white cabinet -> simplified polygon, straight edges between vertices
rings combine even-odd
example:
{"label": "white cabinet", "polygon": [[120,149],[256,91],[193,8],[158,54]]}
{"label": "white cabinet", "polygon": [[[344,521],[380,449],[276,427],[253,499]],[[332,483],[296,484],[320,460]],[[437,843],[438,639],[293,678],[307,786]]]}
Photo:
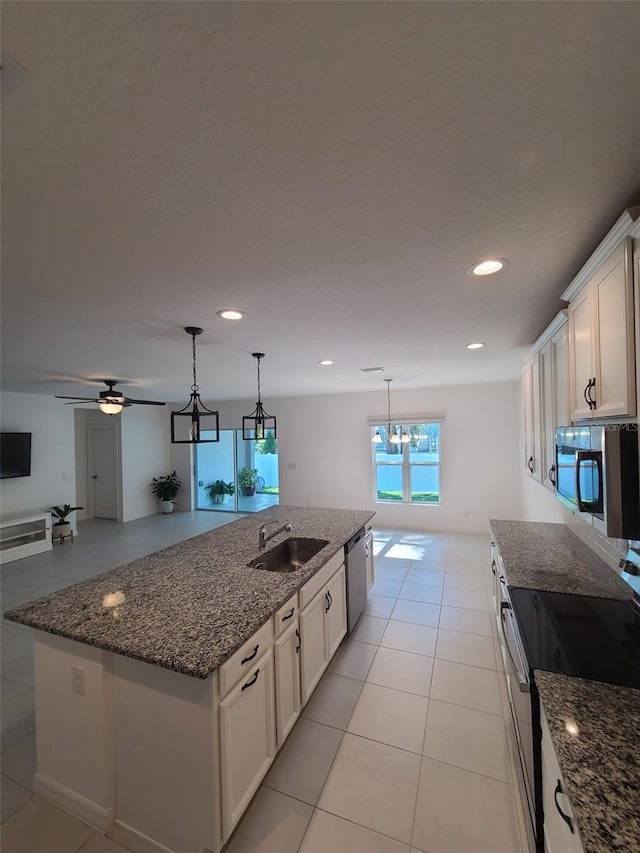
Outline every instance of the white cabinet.
{"label": "white cabinet", "polygon": [[631,237],[626,237],[600,264],[569,304],[571,416],[573,420],[620,416],[634,416],[636,411],[633,285]]}
{"label": "white cabinet", "polygon": [[244,811],[264,776],[276,752],[275,732],[273,653],[271,648],[256,661],[246,679],[238,683],[219,704],[222,818],[223,837],[227,838]]}
{"label": "white cabinet", "polygon": [[524,462],[526,472],[535,480],[542,482],[541,435],[540,412],[540,395],[539,366],[537,354],[525,365],[523,372],[524,418],[525,437]]}
{"label": "white cabinet", "polygon": [[301,653],[301,683],[302,705],[306,704],[330,660],[346,633],[346,594],[344,563],[339,568],[300,613]]}
{"label": "white cabinet", "polygon": [[560,327],[540,349],[539,357],[540,407],[541,431],[541,475],[543,484],[552,490],[555,490],[556,479],[555,464],[555,431],[558,426],[567,426],[570,421],[568,407],[568,326],[564,314]]}
{"label": "white cabinet", "polygon": [[325,632],[327,652],[327,662],[329,662],[337,650],[345,635],[347,630],[346,599],[346,578],[345,567],[342,566],[327,585],[327,606],[325,610]]}
{"label": "white cabinet", "polygon": [[373,531],[371,527],[367,525],[367,530],[365,540],[366,568],[367,590],[370,590],[375,580],[375,568],[373,546]]}
{"label": "white cabinet", "polygon": [[300,657],[301,637],[297,618],[276,641],[274,647],[275,665],[276,729],[277,746],[280,748],[291,730],[299,715],[301,706],[300,677]]}
{"label": "white cabinet", "polygon": [[0,563],[6,563],[46,551],[52,549],[51,513],[47,512],[42,513],[5,519],[0,522]]}
{"label": "white cabinet", "polygon": [[542,748],[542,790],[544,819],[545,853],[584,853],[571,805],[562,778],[546,719],[541,708]]}

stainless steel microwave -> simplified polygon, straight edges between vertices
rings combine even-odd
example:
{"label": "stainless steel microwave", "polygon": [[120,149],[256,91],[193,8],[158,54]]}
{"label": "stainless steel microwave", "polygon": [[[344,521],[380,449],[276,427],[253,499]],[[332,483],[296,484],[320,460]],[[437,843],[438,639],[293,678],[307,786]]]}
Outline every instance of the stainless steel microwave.
{"label": "stainless steel microwave", "polygon": [[569,508],[593,519],[593,526],[608,537],[632,539],[640,539],[640,493],[638,461],[638,424],[612,424],[608,423],[561,427],[556,429],[556,494],[559,500]]}

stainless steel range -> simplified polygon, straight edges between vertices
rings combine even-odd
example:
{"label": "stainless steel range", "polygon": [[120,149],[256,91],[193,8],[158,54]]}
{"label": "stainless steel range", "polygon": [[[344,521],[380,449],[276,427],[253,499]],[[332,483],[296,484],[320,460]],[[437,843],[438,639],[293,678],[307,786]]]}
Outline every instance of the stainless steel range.
{"label": "stainless steel range", "polygon": [[505,575],[498,558],[493,567],[496,581],[494,594],[508,689],[518,762],[518,781],[531,851],[544,852],[542,797],[540,707],[535,681],[535,670],[554,672],[591,680],[636,688],[640,688],[640,608],[638,600],[627,601],[518,588],[508,589]]}

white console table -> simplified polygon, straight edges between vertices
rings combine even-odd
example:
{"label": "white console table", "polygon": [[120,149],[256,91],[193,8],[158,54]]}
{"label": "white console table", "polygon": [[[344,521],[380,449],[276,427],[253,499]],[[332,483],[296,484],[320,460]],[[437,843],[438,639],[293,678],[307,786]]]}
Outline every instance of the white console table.
{"label": "white console table", "polygon": [[49,511],[35,514],[3,519],[0,522],[0,563],[6,563],[47,551],[52,549],[51,515]]}

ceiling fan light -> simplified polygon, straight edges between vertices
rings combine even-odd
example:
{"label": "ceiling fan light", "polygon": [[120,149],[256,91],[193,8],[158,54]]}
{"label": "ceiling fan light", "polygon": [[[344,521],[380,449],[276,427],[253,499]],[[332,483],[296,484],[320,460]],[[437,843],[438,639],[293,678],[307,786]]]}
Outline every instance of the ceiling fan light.
{"label": "ceiling fan light", "polygon": [[103,401],[99,402],[98,406],[100,411],[108,415],[115,415],[120,413],[124,406],[120,403],[108,400],[110,401]]}

